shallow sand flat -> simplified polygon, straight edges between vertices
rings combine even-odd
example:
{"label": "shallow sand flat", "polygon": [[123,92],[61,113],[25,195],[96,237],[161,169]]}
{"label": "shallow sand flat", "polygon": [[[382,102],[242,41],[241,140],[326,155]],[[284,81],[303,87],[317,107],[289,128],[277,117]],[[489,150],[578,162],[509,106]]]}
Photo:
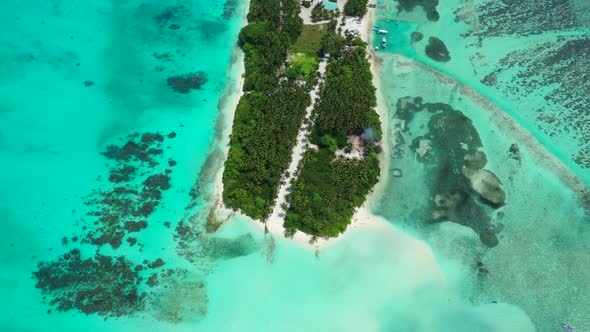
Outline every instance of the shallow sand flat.
{"label": "shallow sand flat", "polygon": [[[262,247],[260,253],[220,263],[210,275],[208,281],[211,302],[209,314],[200,326],[206,331],[275,331],[279,326],[282,331],[299,331],[303,329],[322,331],[379,331],[384,330],[405,331],[413,326],[418,331],[439,332],[443,320],[452,330],[467,331],[481,327],[483,331],[511,331],[509,327],[518,326],[520,331],[534,331],[525,315],[515,307],[505,304],[470,306],[465,300],[463,290],[464,276],[454,268],[452,262],[436,261],[428,246],[379,218],[372,222],[374,226],[347,231],[336,243],[320,250],[319,256],[289,240],[276,238],[273,247],[272,263],[269,263],[268,249]],[[252,224],[238,217],[224,225],[220,231],[219,236],[232,236],[248,230],[265,243],[270,244]],[[498,314],[511,324],[497,321]]]}
{"label": "shallow sand flat", "polygon": [[[507,205],[494,214],[494,220],[503,224],[504,228],[499,235],[500,245],[491,249],[484,247],[471,229],[452,223],[439,224],[419,231],[432,246],[437,259],[449,258],[457,262],[457,268],[472,276],[473,288],[469,291],[477,302],[505,301],[518,306],[529,315],[539,330],[552,330],[562,322],[570,322],[579,329],[587,328],[589,322],[584,312],[588,311],[589,302],[580,295],[588,291],[586,280],[590,276],[585,268],[589,263],[587,255],[590,232],[581,200],[587,198],[584,183],[547,150],[531,135],[497,107],[467,87],[410,59],[399,56],[382,55],[385,59],[381,75],[389,112],[392,117],[397,99],[406,96],[423,97],[425,102],[440,102],[447,103],[460,110],[472,120],[481,137],[488,160],[486,168],[496,173],[504,185],[507,197]],[[408,156],[392,160],[392,167],[399,167],[405,172],[402,178],[390,177],[388,188],[377,211],[391,220],[399,220],[400,225],[412,228],[420,219],[421,213],[428,205],[428,188],[424,182],[425,167]],[[522,157],[520,163],[508,157],[508,149],[512,143],[518,143]],[[476,260],[482,262],[490,274],[484,276],[478,274],[474,268]],[[417,116],[411,128],[416,128],[425,123]],[[390,138],[390,145],[396,145],[395,140]]]}

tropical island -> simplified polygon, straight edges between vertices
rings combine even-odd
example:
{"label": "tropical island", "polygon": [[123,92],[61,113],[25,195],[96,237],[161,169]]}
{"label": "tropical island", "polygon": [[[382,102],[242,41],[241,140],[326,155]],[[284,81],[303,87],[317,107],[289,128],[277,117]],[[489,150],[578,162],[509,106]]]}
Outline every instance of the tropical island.
{"label": "tropical island", "polygon": [[[364,202],[379,178],[382,128],[376,109],[376,90],[373,85],[366,40],[357,29],[367,11],[367,0],[352,0],[326,5],[309,1],[283,0],[283,18],[279,18],[280,1],[251,0],[247,18],[248,23],[239,34],[239,45],[244,53],[245,72],[242,95],[235,110],[229,149],[222,178],[223,186],[222,201],[226,207],[256,220],[280,223],[285,236],[292,236],[299,230],[314,238],[336,237],[347,229],[355,212]],[[322,11],[331,12],[318,19],[318,6],[323,6]]]}

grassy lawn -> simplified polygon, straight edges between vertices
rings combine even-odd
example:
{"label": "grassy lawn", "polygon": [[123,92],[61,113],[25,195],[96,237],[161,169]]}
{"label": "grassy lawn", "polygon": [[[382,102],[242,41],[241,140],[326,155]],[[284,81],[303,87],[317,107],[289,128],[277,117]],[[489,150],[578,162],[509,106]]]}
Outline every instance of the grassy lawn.
{"label": "grassy lawn", "polygon": [[327,32],[327,24],[322,24],[320,25],[304,25],[303,29],[301,34],[294,45],[292,46],[291,51],[294,53],[311,53],[316,54],[320,48],[320,43],[323,37]]}
{"label": "grassy lawn", "polygon": [[298,78],[307,77],[313,73],[317,70],[319,61],[315,54],[303,53],[297,53],[292,56],[291,61],[289,67],[287,71],[287,77],[294,78]]}

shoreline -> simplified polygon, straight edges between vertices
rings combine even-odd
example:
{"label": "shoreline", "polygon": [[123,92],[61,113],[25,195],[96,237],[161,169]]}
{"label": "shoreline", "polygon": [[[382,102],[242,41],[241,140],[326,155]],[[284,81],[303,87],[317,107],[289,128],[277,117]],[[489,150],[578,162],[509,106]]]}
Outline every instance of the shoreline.
{"label": "shoreline", "polygon": [[365,28],[366,40],[370,57],[369,61],[373,84],[376,90],[377,105],[376,110],[379,116],[381,124],[383,136],[381,139],[382,152],[379,157],[381,170],[378,183],[374,187],[372,192],[368,196],[363,206],[370,211],[374,204],[378,202],[382,197],[385,191],[389,178],[390,156],[390,151],[388,142],[390,133],[390,129],[397,129],[389,127],[389,116],[384,96],[382,83],[379,75],[382,69],[381,65],[382,60],[372,46],[375,36],[372,29],[377,20],[376,16],[376,8],[369,8],[366,19],[368,23]]}
{"label": "shoreline", "polygon": [[[251,223],[262,232],[267,232],[275,236],[285,238],[284,233],[285,229],[281,223],[273,222],[264,223],[232,210],[226,207],[223,202],[223,185],[222,178],[224,170],[224,162],[227,157],[229,149],[229,138],[231,134],[236,107],[243,93],[244,74],[245,72],[243,52],[236,46],[240,58],[232,66],[239,66],[235,74],[240,76],[232,90],[233,95],[221,111],[220,116],[222,120],[220,136],[216,143],[222,148],[223,162],[216,173],[213,191],[211,195],[212,199],[211,213],[218,220],[223,220],[221,227],[225,220],[230,220],[232,216],[237,215]],[[318,251],[334,243],[344,235],[354,230],[371,228],[380,229],[387,228],[394,231],[394,228],[382,218],[373,214],[371,210],[374,205],[383,195],[388,178],[389,150],[386,144],[382,144],[383,151],[379,156],[381,169],[379,180],[373,189],[367,196],[363,205],[356,210],[351,221],[345,232],[334,238],[317,238],[312,242],[313,236],[299,231],[290,239],[299,246]],[[373,84],[376,89],[377,104],[376,110],[379,115],[383,132],[382,142],[386,142],[388,135],[388,115],[381,89],[380,80],[378,76],[380,69],[379,59],[371,47],[373,39],[372,27],[375,23],[375,8],[369,8],[359,27],[361,38],[367,44]],[[247,24],[246,14],[244,18],[243,27]],[[249,7],[249,1],[245,9],[247,14]]]}
{"label": "shoreline", "polygon": [[[210,195],[211,199],[211,205],[209,209],[209,215],[213,214],[218,219],[225,220],[235,213],[235,212],[225,207],[222,197],[223,193],[223,183],[222,179],[225,166],[225,161],[227,158],[229,150],[229,140],[232,130],[235,111],[240,100],[244,93],[243,88],[245,77],[245,55],[237,44],[234,47],[234,54],[236,61],[231,64],[229,72],[234,74],[236,78],[234,85],[228,85],[228,91],[226,97],[226,103],[221,107],[217,125],[216,126],[218,131],[215,144],[221,151],[217,169],[213,178],[213,189]],[[244,8],[244,14],[240,30],[248,24],[247,17],[250,5],[250,1],[248,0]],[[224,222],[219,225],[221,227]]]}

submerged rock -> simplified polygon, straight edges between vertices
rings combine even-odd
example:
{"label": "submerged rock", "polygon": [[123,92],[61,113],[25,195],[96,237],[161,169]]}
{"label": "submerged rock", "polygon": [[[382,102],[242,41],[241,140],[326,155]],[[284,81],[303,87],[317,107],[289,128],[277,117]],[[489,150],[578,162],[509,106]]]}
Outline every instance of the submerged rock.
{"label": "submerged rock", "polygon": [[484,85],[492,86],[496,84],[497,82],[497,76],[495,73],[491,73],[487,75],[481,80],[481,83],[486,84]]}
{"label": "submerged rock", "polygon": [[450,220],[462,223],[459,219],[457,211],[459,206],[464,200],[461,194],[456,192],[452,193],[440,193],[435,195],[433,200],[435,207],[432,212],[432,218],[434,221],[445,220]]}
{"label": "submerged rock", "polygon": [[514,143],[513,145],[512,143],[509,149],[509,154],[510,158],[514,159],[520,162],[521,160],[521,155],[520,150],[518,144]]}
{"label": "submerged rock", "polygon": [[482,243],[489,247],[493,247],[497,246],[499,242],[497,237],[495,233],[491,230],[485,230],[479,233],[479,237]]}
{"label": "submerged rock", "polygon": [[431,21],[439,21],[440,15],[436,9],[439,3],[439,0],[397,0],[398,4],[398,10],[404,10],[402,11],[412,12],[416,6],[421,6],[426,14],[427,19]]}
{"label": "submerged rock", "polygon": [[416,153],[418,157],[418,160],[424,160],[432,149],[432,145],[430,140],[426,139],[422,139],[418,138],[418,142],[416,150]]}
{"label": "submerged rock", "polygon": [[435,37],[430,37],[428,45],[425,48],[426,55],[432,59],[436,61],[443,62],[447,62],[451,60],[449,52],[446,46],[443,41]]}
{"label": "submerged rock", "polygon": [[469,180],[471,188],[476,193],[482,198],[496,207],[504,205],[506,197],[504,190],[502,188],[502,183],[495,174],[485,169],[474,170],[463,166],[463,173]]}
{"label": "submerged rock", "polygon": [[411,33],[411,39],[412,43],[415,43],[421,41],[423,38],[424,37],[422,33],[415,31]]}
{"label": "submerged rock", "polygon": [[464,156],[465,166],[467,167],[475,170],[484,168],[487,163],[487,157],[485,153],[481,151],[467,151]]}
{"label": "submerged rock", "polygon": [[185,94],[190,92],[192,90],[199,90],[207,81],[207,77],[205,72],[199,71],[200,72],[191,73],[183,75],[175,76],[171,77],[167,79],[167,84],[172,87],[174,91]]}
{"label": "submerged rock", "polygon": [[[427,165],[427,177],[431,191],[431,209],[426,223],[450,221],[469,227],[478,235],[482,243],[491,248],[498,244],[497,231],[488,209],[480,203],[488,204],[495,208],[505,204],[505,195],[500,181],[493,173],[483,169],[487,163],[486,153],[478,150],[484,146],[471,119],[462,112],[445,103],[426,103],[419,97],[405,97],[398,99],[396,106],[396,117],[405,122],[407,135],[412,135],[409,129],[416,114],[425,111],[431,114],[427,124],[428,132],[412,136],[409,148],[415,153],[416,161]],[[396,149],[403,150],[403,145],[396,142]]]}

